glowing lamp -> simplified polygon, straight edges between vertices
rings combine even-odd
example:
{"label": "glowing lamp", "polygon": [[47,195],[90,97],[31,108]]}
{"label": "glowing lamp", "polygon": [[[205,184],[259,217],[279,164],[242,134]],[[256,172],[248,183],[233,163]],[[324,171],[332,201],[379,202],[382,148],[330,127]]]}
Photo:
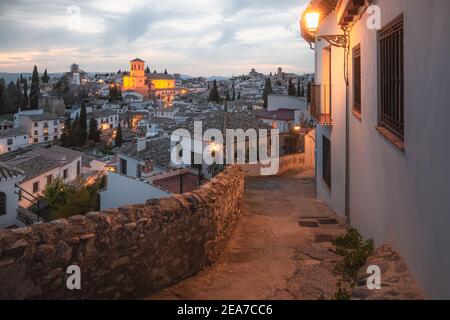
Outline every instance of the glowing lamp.
{"label": "glowing lamp", "polygon": [[294,129],[296,131],[298,131],[302,128],[299,126],[295,126]]}
{"label": "glowing lamp", "polygon": [[308,32],[313,34],[317,32],[319,27],[319,23],[320,15],[318,12],[310,12],[305,14],[306,28]]}

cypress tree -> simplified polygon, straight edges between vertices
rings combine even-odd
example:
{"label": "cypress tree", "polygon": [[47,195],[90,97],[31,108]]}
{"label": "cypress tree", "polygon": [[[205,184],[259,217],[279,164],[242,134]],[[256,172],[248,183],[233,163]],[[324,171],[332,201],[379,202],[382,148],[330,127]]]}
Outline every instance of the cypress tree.
{"label": "cypress tree", "polygon": [[167,69],[165,69],[164,74],[167,75],[168,74]]}
{"label": "cypress tree", "polygon": [[241,98],[241,92],[239,92],[238,95],[237,99],[240,100]]}
{"label": "cypress tree", "polygon": [[215,79],[213,82],[213,86],[210,90],[209,98],[209,102],[213,102],[220,103],[220,95],[217,88],[217,83]]}
{"label": "cypress tree", "polygon": [[228,90],[226,93],[226,101],[231,101],[230,95]]}
{"label": "cypress tree", "polygon": [[78,147],[82,145],[81,137],[80,132],[80,120],[78,115],[77,114],[71,125],[70,130],[70,134],[72,137],[72,146]]}
{"label": "cypress tree", "polygon": [[122,145],[123,139],[122,135],[122,131],[120,123],[119,124],[117,128],[115,140],[115,145],[116,147],[120,147]]}
{"label": "cypress tree", "polygon": [[149,66],[147,66],[145,72],[146,73],[148,74],[151,73],[150,68],[149,70]]}
{"label": "cypress tree", "polygon": [[50,78],[48,75],[47,70],[48,69],[45,69],[44,74],[42,77],[42,82],[47,84],[49,82]]}
{"label": "cypress tree", "polygon": [[40,88],[39,83],[39,76],[38,71],[36,66],[34,66],[34,69],[32,74],[31,87],[29,100],[30,102],[30,108],[33,109],[38,109],[39,105]]}
{"label": "cypress tree", "polygon": [[267,78],[265,84],[264,90],[263,92],[264,108],[266,108],[267,110],[268,104],[268,95],[273,93],[272,84],[270,78]]}
{"label": "cypress tree", "polygon": [[23,79],[23,98],[22,109],[28,109],[29,100],[28,97],[28,83],[26,79]]}
{"label": "cypress tree", "polygon": [[297,81],[297,96],[300,97],[301,95],[301,89],[300,78],[298,78]]}
{"label": "cypress tree", "polygon": [[71,147],[73,146],[73,142],[72,129],[71,131],[72,126],[70,116],[68,116],[65,121],[65,125],[63,131],[61,135],[61,138],[62,146],[67,147]]}
{"label": "cypress tree", "polygon": [[24,101],[23,98],[22,88],[19,77],[16,82],[16,103],[18,108],[22,108],[23,106]]}
{"label": "cypress tree", "polygon": [[97,143],[100,142],[100,136],[98,128],[98,124],[96,119],[92,118],[89,123],[89,137],[88,135],[89,140]]}
{"label": "cypress tree", "polygon": [[80,120],[79,129],[79,139],[80,145],[84,145],[86,143],[87,139],[87,116],[86,107],[84,103],[81,106],[79,122]]}

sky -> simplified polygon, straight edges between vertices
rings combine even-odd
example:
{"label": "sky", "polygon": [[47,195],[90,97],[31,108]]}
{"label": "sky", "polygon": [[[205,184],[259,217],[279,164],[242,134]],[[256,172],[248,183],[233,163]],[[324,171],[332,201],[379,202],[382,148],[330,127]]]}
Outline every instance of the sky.
{"label": "sky", "polygon": [[299,34],[299,17],[308,0],[119,0],[78,0],[74,1],[58,0],[37,1],[33,0],[0,0],[0,72],[31,72],[35,64],[41,73],[46,68],[50,72],[68,71],[70,65],[75,62],[79,64],[81,69],[90,72],[109,72],[129,69],[129,61],[137,57],[145,60],[151,70],[163,71],[167,68],[168,72],[185,74],[193,76],[229,76],[247,73],[253,68],[264,73],[275,72],[280,65],[286,72],[302,73],[313,72],[314,54]]}

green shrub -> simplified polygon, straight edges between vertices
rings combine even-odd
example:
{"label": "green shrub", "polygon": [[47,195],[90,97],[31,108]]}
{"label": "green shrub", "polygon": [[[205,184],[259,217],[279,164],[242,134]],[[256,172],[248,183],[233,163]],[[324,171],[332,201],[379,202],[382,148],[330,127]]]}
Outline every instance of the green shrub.
{"label": "green shrub", "polygon": [[351,228],[343,235],[338,237],[333,243],[335,245],[337,254],[344,258],[336,264],[333,270],[343,278],[337,281],[337,291],[335,294],[335,299],[342,300],[347,300],[351,298],[351,293],[347,292],[344,286],[344,282],[348,283],[351,288],[353,288],[357,279],[357,274],[360,268],[366,264],[366,260],[374,253],[374,244],[372,239],[365,241],[356,229]]}

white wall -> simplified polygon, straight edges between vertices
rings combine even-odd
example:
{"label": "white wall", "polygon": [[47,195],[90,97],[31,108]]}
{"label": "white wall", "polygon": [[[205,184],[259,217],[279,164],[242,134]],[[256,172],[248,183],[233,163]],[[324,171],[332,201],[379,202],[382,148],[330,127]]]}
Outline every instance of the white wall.
{"label": "white wall", "polygon": [[15,193],[16,187],[15,189],[15,184],[21,181],[24,177],[16,178],[4,181],[0,181],[0,192],[4,192],[6,194],[7,200],[6,198],[7,214],[5,215],[0,215],[0,228],[7,227],[16,223],[17,210],[18,206],[18,194]]}
{"label": "white wall", "polygon": [[[450,298],[450,252],[448,246],[450,242],[450,169],[449,165],[450,153],[449,143],[450,137],[448,91],[450,80],[450,72],[448,31],[450,27],[450,2],[439,0],[380,0],[376,2],[381,8],[382,27],[403,12],[404,16],[405,43],[405,134],[404,141],[406,150],[404,154],[376,131],[378,103],[377,94],[377,50],[376,31],[367,30],[364,19],[356,24],[351,34],[351,48],[361,42],[362,70],[362,116],[361,121],[350,114],[350,221],[365,237],[374,239],[377,245],[388,242],[403,256],[425,294],[431,298]],[[343,99],[345,92],[342,86],[343,69],[341,49],[333,49],[333,59],[340,63],[333,63],[333,128],[317,128],[318,138],[324,133],[332,137],[332,158],[333,186],[331,195],[321,186],[321,142],[318,149],[318,196],[326,201],[339,214],[343,213],[345,171],[344,154],[345,113]],[[329,26],[336,23],[336,17],[330,16],[318,34],[324,34],[340,31]],[[320,65],[316,76],[320,82]],[[350,87],[350,101],[352,101],[352,87]],[[318,55],[324,41],[318,47]]]}
{"label": "white wall", "polygon": [[[344,70],[343,66],[344,58],[344,50],[340,48],[331,47],[331,85],[329,79],[328,72],[326,69],[326,62],[324,58],[329,52],[325,49],[330,46],[328,42],[324,41],[316,42],[316,84],[326,84],[331,86],[331,110],[333,122],[333,126],[317,126],[316,130],[316,157],[317,161],[316,174],[317,178],[316,185],[317,197],[321,199],[336,212],[339,216],[345,216],[345,93]],[[323,150],[322,146],[323,136],[326,136],[331,142],[331,190],[324,181],[322,169],[323,165]],[[321,25],[318,34],[341,34],[342,30],[336,25],[336,19],[335,14],[331,14]]]}
{"label": "white wall", "polygon": [[307,105],[306,98],[302,97],[298,97],[286,95],[277,95],[271,94],[269,95],[268,96],[268,111],[272,111],[280,109],[291,109],[306,110]]}
{"label": "white wall", "polygon": [[145,203],[148,200],[153,199],[166,198],[170,197],[170,193],[161,190],[151,184],[118,174],[119,173],[108,172],[107,179],[107,189],[100,192],[101,210],[116,208],[122,206]]}
{"label": "white wall", "polygon": [[[1,154],[16,150],[19,148],[27,146],[29,143],[29,136],[28,134],[24,134],[22,135],[7,137],[0,139],[0,154]],[[12,138],[12,144],[8,146],[8,140]]]}
{"label": "white wall", "polygon": [[[81,156],[67,165],[50,170],[42,174],[27,181],[20,183],[20,187],[36,197],[40,195],[45,188],[47,184],[47,176],[52,175],[53,179],[59,178],[63,179],[64,170],[68,168],[68,177],[64,181],[67,183],[73,182],[77,177],[77,162],[79,161],[81,167]],[[19,202],[19,206],[26,208],[32,205],[32,203],[23,197],[25,197],[31,200],[31,196],[22,191],[23,198]],[[39,189],[37,193],[33,193],[33,185],[35,182],[39,182]]]}

